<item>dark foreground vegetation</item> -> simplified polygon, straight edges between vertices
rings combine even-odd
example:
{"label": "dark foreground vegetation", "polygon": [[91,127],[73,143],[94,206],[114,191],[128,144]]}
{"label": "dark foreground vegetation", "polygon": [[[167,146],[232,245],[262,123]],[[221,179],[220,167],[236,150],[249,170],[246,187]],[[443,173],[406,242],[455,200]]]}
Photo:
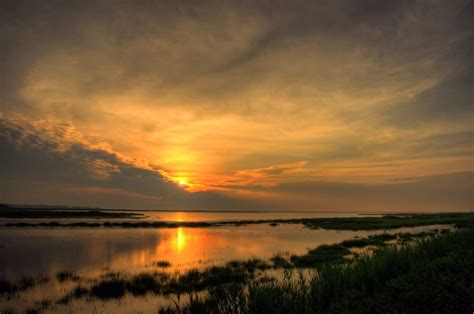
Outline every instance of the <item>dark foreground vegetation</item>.
{"label": "dark foreground vegetation", "polygon": [[[451,224],[460,227],[474,227],[474,214],[470,213],[444,213],[442,214],[419,214],[387,215],[378,217],[325,218],[290,219],[280,220],[258,220],[211,222],[164,222],[160,221],[106,222],[76,222],[72,223],[46,222],[32,223],[28,222],[8,223],[1,225],[9,227],[108,227],[135,228],[166,228],[189,227],[198,227],[203,228],[208,227],[229,226],[227,225],[238,226],[253,224],[269,224],[273,226],[280,224],[302,224],[309,228],[313,229],[354,230],[384,230],[405,227],[426,226],[440,224]],[[91,215],[86,218],[134,218],[136,216],[123,217],[118,215],[136,215],[132,213],[114,213],[95,211],[82,212],[81,215]],[[20,214],[12,214],[8,218],[56,218],[53,216],[47,216],[29,217],[26,215],[38,215],[36,210],[31,213],[20,212]],[[5,211],[3,208],[0,212],[0,217],[6,217]],[[73,212],[61,211],[61,214],[67,213],[74,216]],[[52,211],[46,215],[53,215],[59,211]],[[68,216],[71,218],[79,218],[81,217]],[[114,215],[110,217],[104,215]]]}
{"label": "dark foreground vegetation", "polygon": [[307,219],[303,222],[307,227],[315,229],[319,228],[341,230],[351,230],[355,231],[360,230],[373,230],[394,229],[404,227],[408,227],[423,226],[439,224],[454,224],[459,227],[474,226],[474,214],[470,213],[442,213],[440,214],[414,214],[392,215],[387,215],[380,217],[345,218],[327,218]]}
{"label": "dark foreground vegetation", "polygon": [[340,265],[329,263],[322,267],[312,278],[308,279],[304,276],[287,272],[283,281],[254,281],[247,285],[232,283],[222,285],[217,288],[208,289],[208,293],[204,295],[190,293],[187,305],[160,309],[159,313],[472,313],[474,309],[474,231],[470,229],[451,233],[421,240],[418,245],[407,245],[400,248],[389,246],[377,250],[373,256],[364,255],[357,258],[353,263]]}
{"label": "dark foreground vegetation", "polygon": [[19,279],[13,282],[5,279],[0,279],[0,296],[4,295],[8,295],[20,292],[31,288],[49,281],[48,277],[42,275],[37,277],[26,276]]}

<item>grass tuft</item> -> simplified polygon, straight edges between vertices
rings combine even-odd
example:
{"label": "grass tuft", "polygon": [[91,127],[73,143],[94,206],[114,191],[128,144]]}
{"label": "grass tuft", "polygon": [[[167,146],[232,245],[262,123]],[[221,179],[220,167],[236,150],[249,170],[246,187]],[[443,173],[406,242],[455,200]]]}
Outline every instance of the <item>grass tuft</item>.
{"label": "grass tuft", "polygon": [[297,267],[315,267],[320,266],[327,263],[340,263],[346,261],[345,257],[352,253],[345,247],[339,244],[334,244],[332,245],[322,245],[315,249],[311,250],[305,255],[299,256],[295,255],[291,256],[291,262]]}
{"label": "grass tuft", "polygon": [[70,271],[61,271],[56,274],[56,279],[60,282],[72,281],[76,281],[80,279],[74,272]]}
{"label": "grass tuft", "polygon": [[91,289],[90,292],[91,295],[100,299],[116,299],[120,298],[124,296],[126,291],[126,282],[123,278],[117,277],[109,277],[105,279],[94,284]]}
{"label": "grass tuft", "polygon": [[34,287],[38,285],[43,284],[49,281],[48,277],[40,275],[36,277],[26,276],[19,279],[15,281],[4,279],[0,279],[0,295],[5,294],[14,294]]}
{"label": "grass tuft", "polygon": [[163,268],[171,267],[171,263],[169,261],[163,260],[161,261],[156,261],[152,263],[153,266]]}

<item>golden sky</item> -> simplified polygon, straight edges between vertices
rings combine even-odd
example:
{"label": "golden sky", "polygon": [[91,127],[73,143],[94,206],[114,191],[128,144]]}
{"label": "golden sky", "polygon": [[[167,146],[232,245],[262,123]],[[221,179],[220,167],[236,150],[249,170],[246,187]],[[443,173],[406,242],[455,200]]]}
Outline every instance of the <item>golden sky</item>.
{"label": "golden sky", "polygon": [[[472,210],[473,175],[473,26],[471,1],[183,1],[48,1],[3,1],[0,5],[1,76],[0,81],[0,162],[0,202],[64,204],[111,207],[186,209],[387,210]],[[432,191],[442,191],[435,198]]]}

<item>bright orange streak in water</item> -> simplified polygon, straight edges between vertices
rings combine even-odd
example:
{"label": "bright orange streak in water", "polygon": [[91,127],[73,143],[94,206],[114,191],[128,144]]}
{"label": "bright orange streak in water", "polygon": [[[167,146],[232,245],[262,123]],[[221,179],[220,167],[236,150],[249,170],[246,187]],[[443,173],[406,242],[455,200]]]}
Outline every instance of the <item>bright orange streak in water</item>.
{"label": "bright orange streak in water", "polygon": [[[175,229],[160,229],[156,231],[156,236],[154,246],[139,248],[132,252],[114,252],[114,258],[109,267],[114,269],[121,268],[125,270],[136,269],[143,267],[151,267],[153,262],[165,260],[171,262],[172,266],[165,271],[172,271],[207,266],[206,262],[210,260],[219,261],[223,259],[230,258],[239,259],[243,256],[249,258],[252,256],[265,256],[264,253],[272,252],[278,243],[278,240],[269,235],[263,237],[259,242],[253,237],[254,231],[242,229],[239,233],[229,232],[225,230],[217,230],[213,232],[209,232],[209,230],[198,228],[177,228]],[[103,249],[101,246],[96,253],[98,255],[103,254]],[[149,233],[150,230],[145,230],[144,236]],[[299,250],[305,251],[305,247],[300,247]],[[293,247],[295,242],[290,242]]]}
{"label": "bright orange streak in water", "polygon": [[177,230],[176,243],[176,249],[179,253],[180,252],[185,248],[186,244],[186,237],[181,227],[180,226]]}

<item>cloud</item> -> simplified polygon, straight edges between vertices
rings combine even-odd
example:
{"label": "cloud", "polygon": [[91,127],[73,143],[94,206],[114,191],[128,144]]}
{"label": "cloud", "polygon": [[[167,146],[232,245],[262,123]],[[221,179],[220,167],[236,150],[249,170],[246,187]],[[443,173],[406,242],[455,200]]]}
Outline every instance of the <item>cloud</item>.
{"label": "cloud", "polygon": [[47,123],[47,129],[41,129],[42,122],[20,119],[8,119],[2,116],[0,123],[0,196],[3,202],[39,204],[62,204],[111,208],[203,210],[225,210],[255,208],[254,203],[213,192],[188,192],[166,177],[158,167],[142,167],[124,159],[118,154],[78,140],[83,138],[78,134],[72,137],[66,129],[71,129],[71,126],[57,125],[51,122]]}
{"label": "cloud", "polygon": [[[338,1],[188,1],[44,1],[6,0],[0,5],[1,39],[0,114],[13,124],[2,130],[5,167],[9,180],[28,178],[64,185],[90,195],[102,194],[101,203],[106,204],[114,193],[132,199],[149,196],[145,204],[171,206],[171,194],[183,206],[198,204],[224,204],[224,199],[242,206],[242,185],[273,186],[300,181],[336,181],[363,184],[381,184],[405,177],[416,177],[472,170],[472,54],[474,30],[471,17],[472,2],[466,0],[444,1]],[[169,178],[184,178],[204,193],[187,193],[170,182]],[[21,162],[24,168],[15,174],[12,170]],[[40,167],[32,165],[34,154]]]}
{"label": "cloud", "polygon": [[[304,161],[245,171],[236,176],[238,185],[231,185],[229,181],[225,187],[226,193],[217,191],[187,192],[165,177],[159,171],[140,167],[124,161],[112,152],[92,147],[80,142],[65,141],[64,127],[48,124],[49,128],[45,131],[34,127],[34,122],[20,125],[4,118],[0,122],[0,165],[2,200],[11,202],[61,204],[123,208],[138,208],[204,210],[334,210],[384,211],[395,210],[471,210],[473,202],[473,171],[432,176],[403,178],[388,184],[372,184],[319,181],[297,181],[279,184],[275,182],[265,186],[251,179],[263,177],[269,180],[273,177],[301,171],[308,163]],[[244,181],[249,176],[249,181]]]}
{"label": "cloud", "polygon": [[472,60],[466,60],[463,70],[450,77],[436,86],[422,93],[410,101],[401,102],[395,106],[386,108],[382,108],[378,114],[385,122],[395,127],[419,129],[428,125],[438,124],[450,125],[454,120],[458,126],[460,125],[469,126],[472,122],[473,117],[472,106],[472,85],[473,87],[472,73],[473,65]]}
{"label": "cloud", "polygon": [[[45,197],[50,197],[49,202],[58,202],[69,203],[68,195],[72,193],[85,195],[102,194],[107,194],[138,199],[160,200],[169,195],[183,193],[174,183],[167,180],[157,171],[141,168],[121,160],[120,156],[99,148],[95,148],[79,141],[72,141],[67,137],[63,127],[50,124],[47,131],[36,128],[33,122],[20,125],[5,119],[0,119],[0,138],[1,152],[0,169],[2,186],[7,200],[13,198],[16,202],[26,197],[41,199]],[[46,195],[38,195],[46,187],[52,191]],[[93,199],[85,203],[94,203]],[[30,191],[25,187],[31,187]]]}
{"label": "cloud", "polygon": [[[464,2],[430,4],[403,2],[382,5],[367,1],[354,5],[345,1],[323,1],[312,4],[300,1],[293,3],[277,2],[248,5],[238,2],[221,3],[212,1],[176,4],[158,1],[148,4],[138,4],[133,1],[123,1],[119,5],[111,1],[91,1],[66,5],[60,1],[43,4],[18,1],[5,4],[4,17],[8,23],[4,35],[9,48],[5,51],[6,71],[5,89],[17,96],[4,106],[18,106],[18,102],[41,112],[45,111],[77,120],[93,119],[97,112],[109,113],[125,105],[123,99],[137,102],[134,107],[146,102],[146,107],[180,106],[203,112],[265,113],[269,110],[288,112],[288,102],[295,102],[298,111],[303,112],[320,107],[341,107],[348,100],[359,105],[404,99],[427,89],[440,81],[451,71],[453,66],[468,60],[468,56],[457,53],[472,32],[464,28],[458,13]],[[273,91],[282,100],[268,99],[268,91]],[[94,114],[88,107],[94,105]]]}
{"label": "cloud", "polygon": [[272,193],[274,200],[273,207],[280,208],[286,206],[294,210],[347,211],[382,212],[398,211],[403,212],[428,211],[472,211],[474,202],[474,172],[461,172],[419,177],[404,178],[401,182],[394,182],[387,184],[373,184],[321,181],[313,181],[286,183],[271,188],[253,187],[257,190]]}
{"label": "cloud", "polygon": [[307,161],[299,161],[297,162],[289,163],[270,166],[262,168],[243,170],[237,171],[236,175],[237,177],[252,178],[265,178],[278,175],[296,173],[307,165]]}

